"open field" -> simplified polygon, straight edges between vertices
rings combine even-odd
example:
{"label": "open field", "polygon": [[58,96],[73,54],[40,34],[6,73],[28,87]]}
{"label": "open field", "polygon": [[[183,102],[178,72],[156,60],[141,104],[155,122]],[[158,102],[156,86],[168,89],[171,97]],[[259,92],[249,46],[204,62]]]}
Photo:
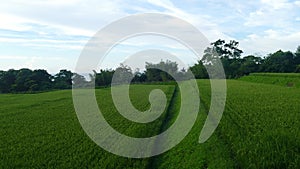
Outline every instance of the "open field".
{"label": "open field", "polygon": [[[120,157],[107,152],[93,143],[83,131],[78,121],[73,107],[71,91],[67,90],[35,94],[0,94],[0,127],[1,140],[0,145],[0,168],[115,168],[299,168],[300,164],[300,88],[248,82],[237,80],[227,80],[228,89],[226,105],[222,120],[215,132],[209,140],[203,144],[198,143],[199,135],[205,120],[210,101],[210,84],[208,80],[198,80],[201,99],[201,105],[196,123],[186,138],[179,144],[168,152],[154,157],[142,159],[132,159]],[[132,85],[130,94],[133,105],[143,111],[149,108],[148,96],[151,90],[157,88],[161,89],[166,93],[168,100],[167,108],[160,118],[148,124],[139,124],[131,122],[119,115],[113,105],[109,88],[96,90],[97,100],[107,121],[120,132],[135,137],[146,137],[155,135],[166,129],[175,121],[180,105],[180,91],[172,85]]]}
{"label": "open field", "polygon": [[[1,105],[0,124],[1,128],[0,133],[1,137],[0,152],[0,168],[18,168],[22,167],[29,168],[42,168],[47,167],[54,168],[81,168],[85,166],[91,168],[96,167],[105,168],[122,168],[126,167],[130,168],[137,167],[146,168],[148,164],[147,159],[130,159],[111,154],[102,149],[92,142],[82,129],[77,118],[73,107],[71,91],[67,90],[65,91],[60,91],[37,94],[33,94],[1,95],[0,100]],[[145,137],[156,133],[160,128],[164,114],[158,120],[146,126],[141,124],[129,123],[126,119],[121,117],[113,106],[110,94],[110,89],[101,89],[96,92],[97,99],[104,115],[110,124],[119,131],[135,137]],[[166,94],[168,99],[171,99],[174,88],[173,86],[150,86],[152,85],[142,86],[137,85],[131,88],[131,93],[135,97],[131,97],[133,104],[142,110],[149,108],[148,98],[149,92],[156,88],[162,89]]]}
{"label": "open field", "polygon": [[258,83],[272,84],[277,85],[288,87],[300,87],[300,73],[252,73],[248,76],[244,76],[240,78],[240,80]]}

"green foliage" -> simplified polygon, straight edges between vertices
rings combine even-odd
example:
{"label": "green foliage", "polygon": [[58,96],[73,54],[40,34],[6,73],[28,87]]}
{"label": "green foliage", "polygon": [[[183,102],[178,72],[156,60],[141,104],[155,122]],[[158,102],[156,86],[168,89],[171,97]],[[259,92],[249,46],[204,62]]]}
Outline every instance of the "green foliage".
{"label": "green foliage", "polygon": [[209,68],[213,65],[219,64],[217,59],[220,59],[226,75],[226,78],[238,78],[245,75],[256,72],[270,72],[285,73],[300,72],[300,45],[297,49],[295,53],[289,51],[285,52],[280,50],[267,56],[263,58],[251,55],[243,57],[240,55],[244,52],[238,48],[239,43],[233,40],[232,40],[227,43],[223,40],[219,39],[211,44],[211,47],[208,47],[204,52],[203,58],[196,64],[189,69],[193,70],[194,76],[202,78],[206,76],[202,75],[204,71],[202,70],[200,62],[207,66],[205,68]]}
{"label": "green foliage", "polygon": [[295,71],[296,73],[300,73],[300,63],[298,66],[297,64]]}
{"label": "green foliage", "polygon": [[54,88],[57,89],[70,89],[72,86],[72,81],[73,73],[70,71],[63,69],[64,70],[60,70],[60,72],[55,75],[54,78]]}
{"label": "green foliage", "polygon": [[189,68],[189,69],[194,75],[196,79],[206,79],[208,78],[208,74],[205,67],[202,62],[203,61],[198,61],[198,63],[197,63],[193,66]]}
{"label": "green foliage", "polygon": [[7,71],[0,71],[0,93],[9,93],[24,92],[28,92],[45,91],[53,89],[70,89],[72,84],[72,78],[73,74],[71,71],[63,70],[62,70],[57,74],[53,77],[45,70],[40,69],[34,70],[33,71],[29,69],[23,68],[24,69],[17,70],[11,69]]}
{"label": "green foliage", "polygon": [[95,85],[98,86],[110,86],[111,84],[112,78],[115,71],[113,70],[102,70],[101,68],[100,73],[94,72],[95,76]]}
{"label": "green foliage", "polygon": [[147,81],[152,82],[157,81],[161,82],[174,81],[175,77],[178,80],[186,80],[190,78],[186,72],[183,68],[180,72],[178,69],[178,64],[175,62],[174,62],[167,60],[166,62],[162,61],[156,64],[146,62],[146,64],[145,68],[146,68],[145,74],[147,78]]}
{"label": "green foliage", "polygon": [[133,77],[134,76],[130,67],[128,66],[126,66],[122,64],[117,68],[116,67],[116,71],[115,69],[113,80],[114,80],[112,85],[125,84],[131,83],[130,82]]}
{"label": "green foliage", "polygon": [[276,52],[272,54],[271,54],[266,58],[261,66],[261,70],[264,72],[270,72],[285,73],[294,72],[296,68],[295,59],[294,54],[291,52],[284,52],[280,50]]}

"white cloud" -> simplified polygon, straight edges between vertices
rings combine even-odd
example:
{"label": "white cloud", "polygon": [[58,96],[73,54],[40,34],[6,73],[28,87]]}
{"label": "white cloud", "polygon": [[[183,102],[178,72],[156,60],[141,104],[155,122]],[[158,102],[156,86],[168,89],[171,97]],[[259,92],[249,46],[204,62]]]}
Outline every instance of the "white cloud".
{"label": "white cloud", "polygon": [[61,49],[65,51],[68,50],[82,50],[84,47],[84,45],[74,45],[58,44],[44,44],[30,43],[26,43],[21,46],[34,47],[41,48],[43,49],[48,48]]}
{"label": "white cloud", "polygon": [[45,26],[52,29],[58,33],[67,35],[90,36],[94,35],[104,25],[128,14],[121,9],[122,3],[117,0],[99,1],[94,0],[89,2],[82,0],[70,1],[72,0],[62,1],[58,0],[50,1],[37,0],[31,1],[16,1],[12,0],[1,4],[0,9],[0,20],[1,18],[0,28],[4,29],[21,31],[24,30],[34,30],[35,28],[28,26],[33,24]]}
{"label": "white cloud", "polygon": [[262,8],[250,13],[249,16],[244,24],[244,26],[248,26],[252,27],[259,26],[274,26],[279,27],[286,26],[289,20],[288,17],[289,17],[286,12],[277,11],[271,10],[267,8]]}
{"label": "white cloud", "polygon": [[245,53],[246,54],[250,54],[259,53],[263,55],[274,52],[280,49],[286,51],[295,51],[295,50],[300,43],[299,38],[300,40],[300,32],[288,33],[272,30],[268,30],[263,33],[263,35],[253,34],[250,35],[245,39],[241,41],[241,44],[243,44],[243,49]]}
{"label": "white cloud", "polygon": [[[154,0],[142,1],[132,1],[110,0],[101,1],[93,0],[89,1],[81,0],[59,0],[45,1],[41,0],[23,1],[12,0],[1,3],[0,10],[0,44],[10,45],[11,49],[15,48],[18,52],[20,46],[26,46],[30,54],[38,48],[39,50],[58,49],[53,51],[61,51],[62,68],[65,65],[71,66],[64,61],[64,54],[70,56],[69,51],[76,51],[81,50],[88,38],[92,36],[101,28],[115,20],[127,16],[132,13],[155,12],[159,12],[175,16],[187,21],[195,26],[211,41],[221,38],[227,40],[237,38],[246,54],[252,54],[257,52],[266,53],[273,52],[279,49],[288,50],[294,50],[299,44],[299,13],[300,1],[274,0],[240,1],[231,0],[227,1],[200,1],[188,2],[195,5],[187,7],[185,3],[167,0],[165,1]],[[1,69],[6,66],[17,67],[16,63],[24,66],[24,59],[16,57],[16,62],[12,59],[8,59],[0,55],[1,63]],[[41,61],[40,58],[24,57],[31,61],[27,64],[33,67],[39,65],[44,66],[48,65]],[[146,44],[141,42],[127,43],[128,46],[133,46],[138,47]],[[182,47],[170,43],[167,47],[176,50]],[[6,49],[8,56],[14,56],[15,51]],[[121,29],[131,29],[133,26],[125,26]],[[51,70],[58,66],[51,65]],[[124,48],[129,54],[130,50]],[[6,64],[1,61],[6,60]]]}
{"label": "white cloud", "polygon": [[[10,14],[2,13],[0,11],[0,21],[1,19],[0,25],[0,29],[8,30],[13,31],[32,31],[36,32],[37,26],[45,27],[46,28],[54,33],[68,35],[87,36],[91,36],[95,34],[95,31],[87,30],[79,28],[73,27],[57,24],[51,24],[47,23],[47,22],[30,19],[20,16]],[[48,32],[39,31],[36,33],[45,34],[50,33]]]}
{"label": "white cloud", "polygon": [[299,7],[300,7],[300,1],[295,1],[294,4]]}
{"label": "white cloud", "polygon": [[24,31],[32,29],[32,27],[27,25],[25,25],[25,23],[32,22],[30,19],[22,18],[24,17],[15,16],[10,14],[0,13],[0,21],[1,19],[0,25],[0,29],[3,29],[17,31]]}
{"label": "white cloud", "polygon": [[163,13],[175,16],[176,17],[180,18],[192,24],[196,27],[211,41],[213,41],[221,38],[222,39],[231,39],[230,37],[222,32],[217,24],[213,22],[211,16],[202,14],[193,14],[187,11],[185,11],[175,6],[172,2],[168,0],[164,1],[156,0],[148,0],[148,2],[152,4],[166,9]]}
{"label": "white cloud", "polygon": [[0,42],[7,43],[28,43],[32,42],[37,43],[51,43],[64,44],[68,43],[75,44],[73,43],[78,44],[84,44],[88,41],[84,40],[63,40],[47,39],[36,39],[20,38],[1,38],[0,36]]}
{"label": "white cloud", "polygon": [[15,55],[0,55],[0,60],[1,60],[0,64],[1,70],[7,70],[12,68],[17,69],[25,68],[34,69],[43,69],[48,70],[49,73],[56,73],[61,69],[66,69],[73,70],[75,63],[74,61],[71,61],[67,59],[64,59],[64,57],[56,56],[47,56],[49,57],[35,56]]}
{"label": "white cloud", "polygon": [[261,0],[262,4],[266,4],[267,6],[272,8],[273,10],[284,9],[289,9],[293,4],[291,3],[287,0]]}

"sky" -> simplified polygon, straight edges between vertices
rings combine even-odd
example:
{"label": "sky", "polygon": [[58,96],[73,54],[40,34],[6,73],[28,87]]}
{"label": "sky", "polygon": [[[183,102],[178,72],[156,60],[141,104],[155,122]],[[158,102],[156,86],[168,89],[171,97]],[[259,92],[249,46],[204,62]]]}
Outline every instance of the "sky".
{"label": "sky", "polygon": [[[74,70],[77,60],[88,40],[92,37],[100,30],[114,21],[133,14],[148,13],[159,13],[171,15],[189,22],[202,32],[210,42],[220,39],[230,40],[233,39],[240,43],[240,48],[244,51],[244,55],[254,54],[258,56],[265,56],[280,49],[286,51],[295,51],[300,42],[300,1],[294,0],[253,0],[249,1],[233,0],[188,0],[184,1],[160,0],[138,0],[134,1],[128,0],[91,0],[87,1],[83,0],[40,0],[22,1],[13,0],[1,2],[0,9],[0,70],[27,68],[34,69],[45,69],[51,73],[55,73],[62,69]],[[187,65],[192,65],[197,59],[188,51],[182,49],[182,45],[171,42],[161,37],[149,36],[144,37],[137,37],[129,39],[116,46],[104,60],[101,68],[114,68],[128,56],[142,49],[156,48],[167,50],[183,57],[191,56],[185,59]],[[159,46],[162,41],[170,45],[164,46]]]}

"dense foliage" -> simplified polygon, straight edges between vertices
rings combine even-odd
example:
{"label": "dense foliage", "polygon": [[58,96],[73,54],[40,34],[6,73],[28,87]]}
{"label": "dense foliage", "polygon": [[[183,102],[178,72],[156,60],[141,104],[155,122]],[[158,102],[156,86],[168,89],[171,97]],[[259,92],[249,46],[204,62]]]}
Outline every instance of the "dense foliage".
{"label": "dense foliage", "polygon": [[72,79],[71,79],[73,75],[75,74],[70,71],[66,70],[60,70],[60,72],[53,76],[49,74],[46,70],[32,70],[24,68],[24,69],[17,70],[11,69],[7,71],[0,71],[0,93],[4,93],[25,92],[29,92],[42,91],[54,89],[70,89],[72,84]]}
{"label": "dense foliage", "polygon": [[[105,86],[111,86],[113,76],[115,80],[114,83],[119,84],[131,82],[135,83],[150,82],[163,82],[172,81],[175,79],[169,75],[172,74],[177,77],[181,80],[185,80],[183,75],[185,74],[184,70],[178,72],[178,66],[176,62],[166,61],[167,62],[161,61],[159,64],[146,63],[146,69],[143,73],[139,72],[133,72],[130,67],[122,64],[114,70],[110,69],[106,70],[100,70],[99,73],[95,71],[90,75],[90,81],[87,81],[85,77],[76,73],[66,70],[60,70],[60,72],[54,75],[50,75],[46,70],[37,70],[23,69],[17,70],[11,69],[7,71],[0,71],[0,93],[32,92],[41,91],[51,90],[56,89],[71,89],[73,84],[81,84],[76,86],[86,87],[90,87],[93,81],[96,87]],[[163,71],[159,69],[167,70],[167,72]]]}
{"label": "dense foliage", "polygon": [[196,78],[207,78],[208,76],[204,65],[214,64],[214,60],[219,57],[224,67],[225,73],[227,78],[236,78],[256,72],[270,72],[285,73],[300,72],[300,45],[297,49],[295,53],[289,51],[285,52],[281,50],[270,54],[265,57],[261,57],[252,55],[241,57],[243,51],[238,48],[239,43],[233,40],[227,43],[223,40],[218,40],[210,45],[213,45],[204,51],[204,57],[196,64],[189,68],[194,74]]}

